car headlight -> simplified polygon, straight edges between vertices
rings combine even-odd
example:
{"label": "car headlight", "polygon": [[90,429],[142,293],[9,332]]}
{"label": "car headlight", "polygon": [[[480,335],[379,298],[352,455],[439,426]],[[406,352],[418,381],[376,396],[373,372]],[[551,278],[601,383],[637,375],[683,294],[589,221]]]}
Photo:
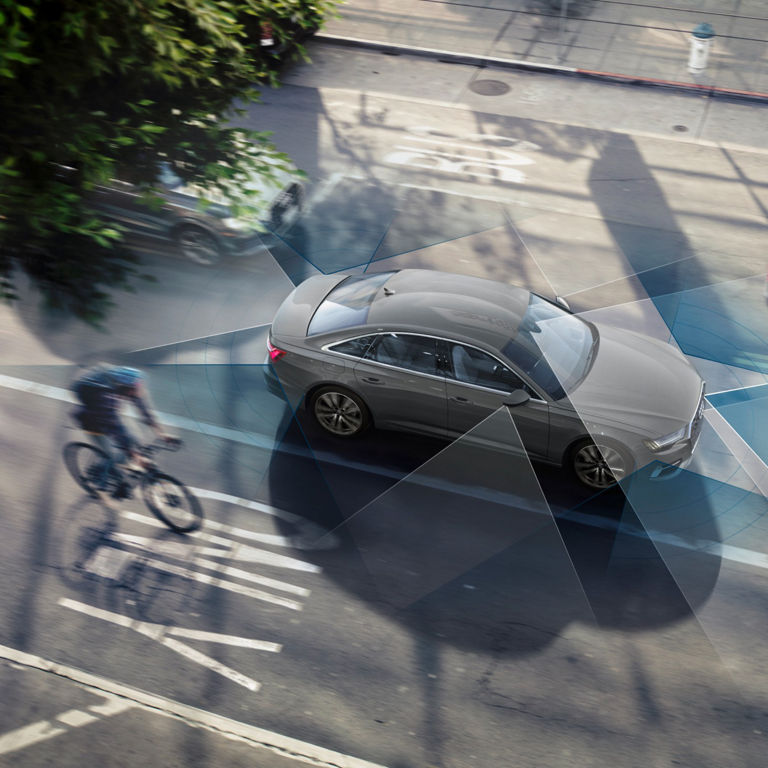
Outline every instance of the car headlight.
{"label": "car headlight", "polygon": [[234,217],[223,218],[221,224],[228,229],[239,231],[248,231],[254,229],[251,223],[247,220]]}
{"label": "car headlight", "polygon": [[686,434],[686,427],[684,426],[672,433],[655,439],[644,441],[645,445],[652,451],[657,452],[670,447],[679,441],[685,438]]}

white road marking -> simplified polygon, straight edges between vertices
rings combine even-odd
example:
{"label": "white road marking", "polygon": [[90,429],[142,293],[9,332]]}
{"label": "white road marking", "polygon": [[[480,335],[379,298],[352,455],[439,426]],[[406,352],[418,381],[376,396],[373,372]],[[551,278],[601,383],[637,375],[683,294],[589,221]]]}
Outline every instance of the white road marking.
{"label": "white road marking", "polygon": [[169,635],[179,637],[276,653],[282,650],[282,644],[249,638],[169,625],[165,625],[133,619],[124,615],[112,612],[67,598],[60,598],[58,602],[60,606],[134,630],[154,639]]}
{"label": "white road marking", "polygon": [[[691,144],[718,149],[724,148],[737,151],[768,155],[768,150],[762,146],[741,145],[726,141],[710,140],[690,134],[665,134],[627,128],[613,128],[612,133],[630,135],[635,137],[679,143]],[[394,96],[391,92],[372,90],[368,90],[365,94],[371,105],[375,99],[391,103],[395,101],[422,106],[431,106],[448,109],[454,112],[466,112],[471,118],[476,111],[476,107],[458,102],[453,102],[402,95]],[[352,112],[359,112],[359,103],[360,91],[346,88],[323,86],[317,89],[324,104],[331,105],[331,99],[340,99],[334,106],[343,106]],[[552,116],[548,116],[546,122],[553,125],[561,125],[569,128],[580,127],[592,130],[595,126],[585,122],[576,124],[570,114],[568,120],[559,120]],[[342,99],[352,100],[346,102]]]}
{"label": "white road marking", "polygon": [[[322,569],[314,564],[298,559],[260,549],[201,531],[186,535],[193,540],[199,540],[219,545],[220,550],[215,549],[205,550],[205,554],[209,556],[225,556],[230,558],[247,562],[257,562],[282,568],[312,573],[321,573]],[[126,510],[122,510],[121,515],[127,519],[146,524],[154,527],[165,528],[164,524],[155,518]],[[206,521],[206,528],[215,526]],[[323,528],[318,535],[325,533]],[[230,529],[241,531],[245,529]],[[221,528],[229,528],[227,525]],[[169,541],[169,545],[175,544]]]}
{"label": "white road marking", "polygon": [[80,727],[100,719],[96,715],[78,710],[71,710],[57,716],[56,721],[73,728]]}
{"label": "white road marking", "polygon": [[503,161],[498,163],[477,158],[467,158],[463,156],[419,148],[400,147],[396,151],[388,153],[382,160],[387,163],[429,170],[435,172],[505,181],[519,184],[525,182],[526,177],[523,172],[511,167]]}
{"label": "white road marking", "polygon": [[768,381],[764,381],[759,383],[751,385],[746,385],[730,389],[717,391],[718,392],[707,392],[706,395],[707,398],[717,395],[725,394],[754,388],[763,387],[768,387]]}
{"label": "white road marking", "polygon": [[45,671],[95,691],[118,697],[125,701],[126,708],[137,707],[149,712],[181,720],[191,727],[203,728],[215,732],[221,736],[267,750],[279,755],[302,761],[320,768],[386,768],[385,766],[330,750],[251,725],[237,721],[125,685],[121,683],[0,644],[0,658],[30,668]]}
{"label": "white road marking", "polygon": [[[101,609],[66,598],[62,598],[57,602],[60,606],[127,628],[158,642],[166,647],[254,692],[259,691],[260,683],[245,675],[221,663],[209,656],[175,639],[169,635],[188,636],[178,632],[174,632],[172,627],[136,620],[126,616]],[[223,643],[272,652],[280,652],[281,646],[277,644],[233,636],[217,635],[213,633],[201,633],[208,637],[190,639],[204,639],[208,642]]]}
{"label": "white road marking", "polygon": [[[186,567],[176,565],[151,557],[141,557],[141,563],[152,568],[194,581],[226,590],[248,597],[296,611],[302,610],[302,605],[298,602],[233,582],[219,576],[201,573]],[[226,568],[219,568],[220,572],[226,572]]]}
{"label": "white road marking", "polygon": [[259,682],[221,663],[186,644],[166,636],[158,639],[161,644],[170,649],[201,665],[206,667],[237,684],[253,692],[257,692],[261,686]]}
{"label": "white road marking", "polygon": [[[285,511],[262,502],[246,499],[221,492],[192,487],[192,492],[200,498],[206,498],[220,501],[276,517],[297,527],[300,532],[296,535],[283,540],[291,547],[296,549],[313,548],[313,543],[323,540],[322,548],[326,549],[338,546],[339,541],[337,536],[331,535],[329,531],[297,514]],[[243,538],[259,540],[261,535],[247,530],[230,526],[214,521],[206,521],[206,528],[220,531]]]}
{"label": "white road marking", "polygon": [[51,721],[40,721],[14,730],[0,736],[0,755],[26,748],[34,744],[54,737],[66,732],[68,729],[64,727],[54,725]]}
{"label": "white road marking", "polygon": [[[174,542],[163,542],[148,538],[120,532],[111,535],[111,540],[136,548],[144,554],[155,555],[165,555],[188,562],[200,567],[219,572],[234,578],[238,578],[267,586],[303,597],[308,597],[311,593],[309,589],[275,579],[258,575],[232,566],[224,566],[218,562],[206,560],[201,556],[230,557],[229,552],[213,548],[198,548],[188,547],[182,553]],[[103,549],[112,549],[116,552],[123,551],[106,545]],[[303,561],[294,561],[298,563]]]}
{"label": "white road marking", "polygon": [[[73,709],[63,712],[49,720],[43,720],[21,727],[0,735],[0,755],[6,754],[26,748],[38,743],[63,734],[72,729],[81,727],[102,719],[125,711],[134,707],[135,703],[124,698],[119,698],[110,693],[91,691],[104,699],[104,703],[91,706],[85,710]],[[0,645],[0,654],[4,647]]]}

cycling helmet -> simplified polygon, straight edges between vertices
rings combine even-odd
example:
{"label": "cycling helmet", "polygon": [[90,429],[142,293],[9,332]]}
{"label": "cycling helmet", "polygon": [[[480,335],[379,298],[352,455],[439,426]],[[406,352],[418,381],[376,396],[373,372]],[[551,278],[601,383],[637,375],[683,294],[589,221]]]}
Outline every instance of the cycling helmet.
{"label": "cycling helmet", "polygon": [[109,369],[107,373],[107,378],[111,386],[121,390],[129,390],[135,387],[143,378],[143,373],[137,369],[129,367],[115,367]]}

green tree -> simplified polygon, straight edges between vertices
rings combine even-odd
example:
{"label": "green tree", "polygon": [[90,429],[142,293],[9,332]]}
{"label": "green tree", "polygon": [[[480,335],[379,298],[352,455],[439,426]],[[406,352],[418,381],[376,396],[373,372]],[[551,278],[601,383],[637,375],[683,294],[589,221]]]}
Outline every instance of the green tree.
{"label": "green tree", "polygon": [[50,301],[94,322],[110,307],[109,288],[128,288],[137,274],[137,259],[124,245],[121,232],[88,209],[88,195],[95,185],[116,177],[151,188],[160,158],[168,161],[185,181],[199,184],[247,205],[249,192],[237,183],[244,173],[273,174],[277,168],[288,168],[288,158],[275,150],[266,133],[236,127],[226,122],[234,103],[258,100],[258,83],[276,84],[277,60],[258,41],[265,23],[282,47],[289,45],[302,56],[301,35],[320,26],[325,15],[333,11],[336,0],[25,0],[0,0],[0,293],[12,299],[14,270],[21,268],[33,278]]}

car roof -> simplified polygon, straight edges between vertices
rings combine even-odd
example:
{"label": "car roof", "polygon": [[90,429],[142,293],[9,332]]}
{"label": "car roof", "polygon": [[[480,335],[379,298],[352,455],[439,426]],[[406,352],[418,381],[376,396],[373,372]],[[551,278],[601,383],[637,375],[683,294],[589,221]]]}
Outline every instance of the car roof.
{"label": "car roof", "polygon": [[368,325],[407,327],[412,330],[456,337],[461,336],[475,340],[500,350],[517,332],[531,296],[530,292],[522,288],[477,277],[423,269],[404,269],[393,274],[380,289],[371,305],[367,321]]}

